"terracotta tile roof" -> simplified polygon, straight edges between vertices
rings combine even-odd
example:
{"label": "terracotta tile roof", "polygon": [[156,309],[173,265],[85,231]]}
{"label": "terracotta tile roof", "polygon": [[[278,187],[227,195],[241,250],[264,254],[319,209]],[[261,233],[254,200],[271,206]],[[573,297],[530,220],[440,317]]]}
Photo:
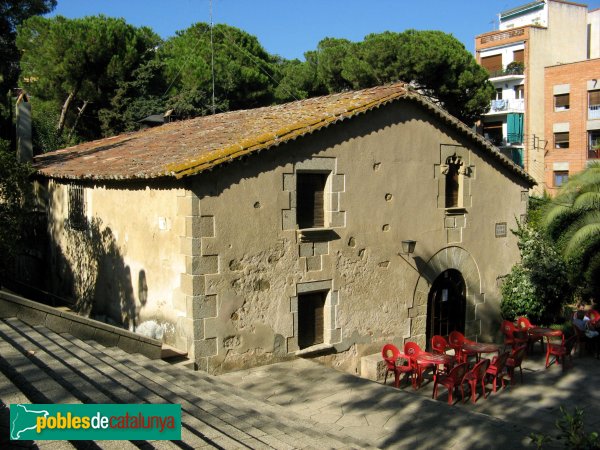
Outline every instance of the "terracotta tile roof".
{"label": "terracotta tile roof", "polygon": [[166,124],[158,127],[98,140],[37,156],[33,164],[39,174],[51,178],[108,180],[171,177],[180,178],[193,175],[244,155],[269,148],[313,132],[337,122],[365,112],[401,98],[414,100],[463,131],[494,154],[506,165],[533,183],[532,179],[483,139],[459,121],[420,95],[412,91],[403,83],[390,85],[308,99],[275,106],[236,111]]}

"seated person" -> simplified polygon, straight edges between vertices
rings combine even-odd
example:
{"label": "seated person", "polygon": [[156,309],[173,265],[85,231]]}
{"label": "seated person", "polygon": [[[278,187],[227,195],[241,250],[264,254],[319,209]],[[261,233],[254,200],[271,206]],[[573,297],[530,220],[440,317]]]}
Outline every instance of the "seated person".
{"label": "seated person", "polygon": [[573,323],[577,328],[585,333],[586,337],[591,338],[597,337],[600,333],[593,328],[590,322],[590,319],[583,310],[578,310],[575,315],[573,319]]}

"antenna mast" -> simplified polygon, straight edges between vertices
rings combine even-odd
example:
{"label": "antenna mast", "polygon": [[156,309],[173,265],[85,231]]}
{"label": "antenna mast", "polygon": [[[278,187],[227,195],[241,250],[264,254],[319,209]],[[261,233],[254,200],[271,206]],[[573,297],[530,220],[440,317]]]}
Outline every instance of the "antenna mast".
{"label": "antenna mast", "polygon": [[215,81],[214,60],[214,56],[213,33],[213,23],[212,4],[212,0],[209,0],[209,6],[210,12],[209,10],[210,20],[210,36],[211,58],[211,62],[212,84],[212,114],[215,115]]}

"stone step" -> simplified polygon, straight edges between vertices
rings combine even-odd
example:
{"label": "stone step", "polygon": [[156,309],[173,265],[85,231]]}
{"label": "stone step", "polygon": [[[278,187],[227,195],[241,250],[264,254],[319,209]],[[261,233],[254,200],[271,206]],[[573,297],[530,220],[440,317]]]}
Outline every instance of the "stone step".
{"label": "stone step", "polygon": [[[1,356],[6,358],[10,368],[2,367],[1,369],[16,384],[22,383],[22,390],[28,399],[25,403],[70,403],[74,404],[81,403],[113,402],[101,392],[69,363],[73,363],[64,359],[65,355],[50,342],[45,340],[43,336],[37,334],[35,329],[16,319],[0,320],[0,336],[3,344]],[[120,449],[133,449],[149,443],[145,441],[102,441],[100,447],[94,444],[93,448],[113,447],[118,444]],[[58,442],[60,448],[68,448],[69,443]],[[72,442],[75,447],[81,447],[76,440]],[[57,350],[60,352],[55,356],[52,352]],[[29,441],[18,441],[19,445]],[[52,441],[42,441],[45,445]]]}
{"label": "stone step", "polygon": [[[109,398],[105,403],[170,403],[182,405],[182,410],[188,414],[182,414],[182,440],[195,448],[213,445],[229,448],[251,445],[262,446],[261,441],[254,442],[256,438],[234,427],[208,412],[192,404],[168,387],[125,365],[118,363],[104,353],[107,349],[98,344],[99,348],[93,348],[84,342],[69,335],[58,335],[44,327],[40,326],[33,329],[42,337],[35,336],[44,345],[48,345],[58,354],[68,353],[69,362],[81,373],[90,378],[92,367],[95,372],[96,382],[95,388],[105,393]],[[128,354],[121,350],[124,355]]]}
{"label": "stone step", "polygon": [[[251,396],[246,392],[203,372],[196,372],[173,367],[162,361],[150,360],[142,355],[128,354],[116,347],[103,349],[104,353],[111,356],[117,364],[125,364],[139,373],[147,375],[156,382],[163,384],[170,384],[170,389],[179,393],[181,397],[199,404],[207,403],[219,409],[219,417],[226,418],[239,425],[257,427],[267,433],[287,441],[296,448],[301,441],[304,445],[335,448],[349,448],[356,447],[356,441],[344,436],[331,436],[326,427],[296,416],[289,418],[290,413],[279,406],[267,403]],[[69,337],[75,345],[88,345],[97,350],[102,350],[100,344],[92,341],[83,342]],[[315,429],[319,432],[318,439],[314,439]],[[288,435],[293,435],[294,439],[289,439]]]}
{"label": "stone step", "polygon": [[[279,406],[253,398],[246,392],[205,373],[183,369],[159,360],[150,360],[143,356],[129,354],[118,348],[106,348],[96,342],[85,342],[66,334],[58,334],[43,326],[29,326],[16,318],[0,320],[0,373],[12,380],[19,390],[28,393],[22,396],[32,403],[173,403],[182,405],[182,441],[175,442],[163,441],[101,441],[89,444],[94,448],[118,448],[122,450],[139,447],[178,448],[361,448],[370,446],[349,437],[328,432],[326,426],[301,418]],[[71,448],[68,443],[59,442],[59,448]],[[25,387],[19,388],[18,381]],[[81,446],[75,441],[75,447]]]}

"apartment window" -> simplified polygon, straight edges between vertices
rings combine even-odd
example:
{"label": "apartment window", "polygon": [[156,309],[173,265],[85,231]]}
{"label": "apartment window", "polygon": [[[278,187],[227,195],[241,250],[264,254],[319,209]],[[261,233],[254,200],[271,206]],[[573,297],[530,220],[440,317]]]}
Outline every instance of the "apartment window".
{"label": "apartment window", "polygon": [[298,344],[300,349],[324,343],[324,310],[327,291],[313,292],[298,295]]}
{"label": "apartment window", "polygon": [[600,130],[588,131],[588,159],[600,159]]}
{"label": "apartment window", "polygon": [[516,62],[524,64],[524,51],[522,48],[521,50],[517,50],[513,51],[513,61]]}
{"label": "apartment window", "polygon": [[600,90],[588,91],[588,119],[600,119]]}
{"label": "apartment window", "polygon": [[502,88],[498,88],[496,89],[495,100],[502,100],[503,98],[503,90]]}
{"label": "apartment window", "polygon": [[555,171],[553,172],[554,178],[554,187],[560,187],[568,181],[568,171]]}
{"label": "apartment window", "polygon": [[514,87],[515,97],[517,99],[524,99],[524,85],[520,84],[522,85],[517,85]]}
{"label": "apartment window", "polygon": [[554,96],[554,105],[555,111],[562,111],[569,110],[570,106],[570,95],[571,94],[568,93],[564,94],[559,94]]}
{"label": "apartment window", "polygon": [[497,146],[502,145],[503,139],[503,121],[497,121],[495,122],[487,122],[483,124],[483,131],[484,137],[490,141],[493,144]]}
{"label": "apartment window", "polygon": [[297,223],[300,228],[321,228],[325,226],[325,210],[324,206],[325,196],[325,189],[328,173],[305,173],[299,172],[297,175]]}
{"label": "apartment window", "polygon": [[554,136],[555,148],[560,149],[569,148],[569,132],[560,132],[558,133],[554,133]]}
{"label": "apartment window", "polygon": [[481,64],[490,74],[492,76],[499,74],[502,70],[502,54],[497,54],[499,55],[495,55],[481,58]]}
{"label": "apartment window", "polygon": [[85,203],[84,190],[82,186],[72,185],[68,187],[68,224],[70,228],[77,230],[84,230],[87,226],[87,221],[85,207]]}

